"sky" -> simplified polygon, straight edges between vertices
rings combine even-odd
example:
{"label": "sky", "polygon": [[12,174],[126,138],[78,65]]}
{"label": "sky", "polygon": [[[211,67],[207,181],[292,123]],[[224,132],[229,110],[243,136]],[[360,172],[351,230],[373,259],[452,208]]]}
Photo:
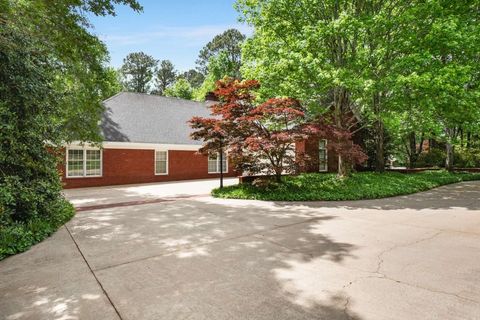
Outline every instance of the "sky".
{"label": "sky", "polygon": [[93,26],[92,32],[98,36],[107,45],[111,58],[110,64],[117,68],[121,66],[124,58],[128,53],[142,51],[159,60],[169,59],[179,71],[185,71],[195,67],[195,61],[201,48],[215,36],[230,28],[236,28],[246,35],[251,34],[251,28],[238,21],[239,14],[233,7],[235,0],[139,0],[144,10],[138,14],[127,6],[117,6],[117,17],[93,17],[89,19]]}

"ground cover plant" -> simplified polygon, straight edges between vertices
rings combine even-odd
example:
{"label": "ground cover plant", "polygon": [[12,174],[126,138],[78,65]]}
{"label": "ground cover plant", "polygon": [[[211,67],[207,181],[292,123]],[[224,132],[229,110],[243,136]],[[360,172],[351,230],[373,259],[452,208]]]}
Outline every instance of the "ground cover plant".
{"label": "ground cover plant", "polygon": [[43,240],[52,234],[65,223],[73,217],[74,213],[74,209],[72,205],[64,199],[60,199],[54,203],[49,203],[49,207],[50,215],[46,217],[38,216],[31,218],[26,221],[5,221],[1,223],[0,228],[0,260],[14,254],[28,250],[33,245]]}
{"label": "ground cover plant", "polygon": [[282,183],[266,183],[241,184],[213,190],[212,195],[219,198],[246,199],[281,201],[304,201],[327,200],[350,200],[373,199],[409,194],[427,190],[443,185],[464,181],[480,180],[480,173],[447,172],[442,170],[428,171],[412,174],[407,174],[395,172],[378,173],[374,172],[365,172],[353,173],[350,177],[341,179],[334,174],[308,173],[295,176],[282,176]]}

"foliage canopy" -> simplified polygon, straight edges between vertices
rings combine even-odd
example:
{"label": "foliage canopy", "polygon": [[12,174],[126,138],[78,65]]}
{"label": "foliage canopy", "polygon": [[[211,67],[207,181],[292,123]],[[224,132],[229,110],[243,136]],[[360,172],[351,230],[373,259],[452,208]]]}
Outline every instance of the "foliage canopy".
{"label": "foliage canopy", "polygon": [[[101,100],[118,89],[115,75],[105,66],[108,56],[105,45],[88,31],[87,13],[98,15],[114,14],[114,4],[125,4],[136,10],[141,10],[140,4],[133,0],[66,0],[56,1],[40,0],[36,1],[0,0],[0,7],[0,142],[0,233],[2,246],[13,234],[29,233],[28,236],[18,238],[21,243],[6,250],[1,247],[0,257],[18,250],[24,250],[34,242],[39,241],[72,216],[74,209],[63,199],[57,167],[62,158],[58,146],[74,140],[99,141],[98,123],[102,110]],[[41,230],[31,229],[32,225],[38,225]]]}

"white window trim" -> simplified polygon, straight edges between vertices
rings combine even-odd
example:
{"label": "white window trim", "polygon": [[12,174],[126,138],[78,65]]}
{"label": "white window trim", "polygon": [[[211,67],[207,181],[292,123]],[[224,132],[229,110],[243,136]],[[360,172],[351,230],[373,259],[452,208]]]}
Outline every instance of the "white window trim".
{"label": "white window trim", "polygon": [[[159,149],[158,150],[154,150],[154,174],[157,176],[168,175],[169,173],[169,150]],[[157,152],[166,152],[166,173],[157,173]]]}
{"label": "white window trim", "polygon": [[[99,148],[92,147],[86,146],[72,146],[66,148],[66,154],[65,152],[66,162],[66,168],[65,177],[69,179],[86,178],[95,178],[102,177],[103,175],[103,150]],[[83,175],[79,176],[69,176],[68,173],[69,173],[68,158],[69,150],[83,150]],[[100,174],[98,175],[86,175],[86,151],[89,150],[99,150],[100,152]]]}
{"label": "white window trim", "polygon": [[[208,171],[208,166],[207,168],[208,174],[220,174],[220,157],[218,151],[217,154],[217,171],[214,172]],[[225,153],[224,151],[225,155],[226,168],[222,168],[224,169],[223,174],[228,173],[228,167],[229,169],[228,160],[228,156],[226,152]],[[208,156],[207,161],[210,161],[210,156]]]}
{"label": "white window trim", "polygon": [[[327,149],[328,140],[326,139],[320,139],[324,141],[325,141],[325,169],[321,169],[320,166],[320,158],[319,161],[319,172],[328,172],[328,147]],[[319,150],[320,152],[320,140],[319,142]],[[319,152],[318,153],[319,156]]]}

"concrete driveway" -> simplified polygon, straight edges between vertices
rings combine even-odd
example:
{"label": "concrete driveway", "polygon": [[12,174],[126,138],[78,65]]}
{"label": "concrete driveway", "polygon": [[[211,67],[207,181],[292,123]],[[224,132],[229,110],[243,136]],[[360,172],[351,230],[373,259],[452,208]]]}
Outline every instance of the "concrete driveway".
{"label": "concrete driveway", "polygon": [[[190,180],[174,182],[169,182],[112,186],[84,188],[68,189],[64,190],[65,196],[78,208],[87,209],[121,203],[125,205],[143,202],[145,203],[167,198],[186,198],[201,195],[209,195],[211,190],[219,186],[219,179],[199,179],[195,180]],[[224,186],[238,184],[238,178],[224,178]]]}
{"label": "concrete driveway", "polygon": [[409,319],[480,319],[480,182],[465,182],[410,196],[370,201],[338,202],[286,203],[223,200],[201,197],[146,204],[82,211],[50,238],[26,252],[0,262],[0,318],[5,319],[355,319]]}

